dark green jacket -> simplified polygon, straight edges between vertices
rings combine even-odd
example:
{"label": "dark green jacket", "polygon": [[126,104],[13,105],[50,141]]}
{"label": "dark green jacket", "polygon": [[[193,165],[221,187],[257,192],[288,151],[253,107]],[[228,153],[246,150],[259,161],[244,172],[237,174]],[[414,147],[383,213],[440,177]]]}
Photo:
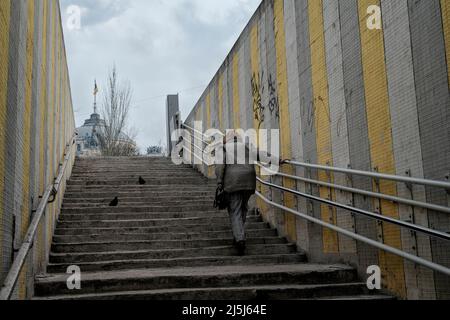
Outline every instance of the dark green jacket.
{"label": "dark green jacket", "polygon": [[[226,192],[231,193],[243,191],[256,191],[256,173],[255,164],[249,160],[259,161],[259,150],[252,150],[253,154],[252,160],[250,157],[250,150],[248,146],[240,142],[234,142],[234,148],[227,148],[228,144],[224,147],[224,164],[227,158],[230,164],[216,165],[216,175],[218,184],[222,184]],[[238,159],[237,153],[238,148],[245,149],[245,158]]]}

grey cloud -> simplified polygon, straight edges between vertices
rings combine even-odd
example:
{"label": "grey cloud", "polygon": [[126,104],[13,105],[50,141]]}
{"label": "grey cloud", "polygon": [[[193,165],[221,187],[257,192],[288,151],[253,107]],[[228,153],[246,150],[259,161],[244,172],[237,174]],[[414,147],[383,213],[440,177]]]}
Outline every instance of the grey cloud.
{"label": "grey cloud", "polygon": [[[83,27],[89,27],[104,23],[123,14],[125,12],[132,6],[132,1],[110,0],[61,0],[61,4],[62,8],[66,8],[72,5],[76,5],[82,9],[82,23]],[[63,10],[63,15],[65,15],[66,10]]]}
{"label": "grey cloud", "polygon": [[217,70],[239,34],[260,2],[260,0],[226,0],[172,0],[168,1],[148,0],[61,0],[62,10],[73,4],[88,8],[88,14],[82,17],[82,29],[77,31],[65,30],[66,45],[68,56],[72,87],[72,91],[78,126],[92,111],[92,85],[96,77],[101,91],[110,67],[115,62],[122,77],[130,80],[134,93],[134,107],[130,115],[130,125],[138,129],[138,144],[144,151],[146,146],[156,144],[160,141],[165,141],[165,94],[180,93],[182,116],[186,117]]}

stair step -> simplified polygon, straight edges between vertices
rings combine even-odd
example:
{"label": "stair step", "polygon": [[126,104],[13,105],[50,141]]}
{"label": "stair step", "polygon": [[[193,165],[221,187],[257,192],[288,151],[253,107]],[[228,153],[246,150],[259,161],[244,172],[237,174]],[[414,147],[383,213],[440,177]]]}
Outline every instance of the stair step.
{"label": "stair step", "polygon": [[[167,218],[163,219],[146,219],[134,220],[130,218],[122,220],[96,220],[82,221],[76,220],[72,221],[68,220],[63,220],[58,223],[58,228],[114,228],[125,227],[123,228],[132,227],[147,227],[170,226],[178,226],[199,224],[204,225],[209,224],[224,225],[229,223],[230,219],[227,217],[197,217],[195,218],[177,218],[171,219]],[[261,222],[263,221],[261,217],[249,217],[247,220],[249,224]]]}
{"label": "stair step", "polygon": [[[122,208],[138,206],[139,207],[158,207],[167,206],[168,202],[171,206],[176,207],[180,207],[187,206],[192,207],[193,205],[200,206],[209,206],[211,209],[215,199],[199,199],[185,200],[181,201],[174,197],[170,200],[166,199],[165,201],[157,201],[150,199],[146,201],[138,201],[140,202],[133,201],[129,202],[119,198],[119,206]],[[111,197],[109,198],[97,203],[77,203],[73,204],[63,203],[63,209],[81,209],[104,208],[110,208],[109,203],[115,198]]]}
{"label": "stair step", "polygon": [[[258,255],[240,257],[235,255],[233,256],[194,257],[185,257],[169,259],[151,259],[129,260],[104,261],[96,262],[77,263],[83,272],[97,272],[142,269],[170,268],[191,267],[232,266],[233,265],[266,265],[270,264],[275,265],[299,263],[303,263],[307,261],[306,254],[296,253],[290,254]],[[50,273],[65,273],[68,267],[72,266],[72,263],[49,263],[47,271]]]}
{"label": "stair step", "polygon": [[[129,197],[119,196],[121,202],[126,203],[148,203],[153,204],[156,202],[161,202],[170,203],[175,200],[180,201],[196,201],[200,200],[207,201],[213,201],[215,196],[210,194],[208,197],[205,193],[194,196],[195,195],[187,196],[179,195],[159,196],[149,195],[145,197]],[[91,204],[108,203],[107,201],[112,199],[110,193],[107,197],[95,198],[69,198],[64,200],[64,205],[73,204]]]}
{"label": "stair step", "polygon": [[[67,183],[68,186],[102,186],[111,185],[125,187],[132,185],[139,186],[134,180],[97,180],[92,181],[80,180],[69,180]],[[180,185],[203,184],[208,184],[208,182],[201,178],[184,178],[182,179],[174,177],[176,178],[168,178],[148,181],[146,185],[150,186],[167,185],[174,185],[172,184]]]}
{"label": "stair step", "polygon": [[[102,252],[123,251],[136,250],[159,249],[176,249],[193,248],[212,247],[225,246],[229,245],[233,240],[227,238],[225,239],[204,239],[180,241],[181,240],[172,240],[164,241],[160,240],[156,241],[121,241],[99,242],[91,242],[69,243],[64,244],[58,243],[53,243],[52,248],[52,252],[57,253],[71,252],[75,253],[86,252]],[[247,239],[247,245],[262,244],[286,244],[287,240],[285,238],[277,237],[273,237],[269,238],[251,238]]]}
{"label": "stair step", "polygon": [[195,218],[223,218],[229,216],[224,212],[210,211],[212,212],[184,212],[178,213],[174,212],[162,213],[114,213],[80,214],[61,214],[59,218],[60,222],[69,221],[81,221],[104,220],[124,220],[129,219],[133,220],[148,219],[172,219]]}
{"label": "stair step", "polygon": [[108,207],[110,206],[91,208],[64,208],[60,211],[64,214],[75,214],[80,213],[84,214],[95,213],[106,213],[139,212],[179,212],[200,211],[198,210],[207,211],[211,211],[213,208],[213,203],[206,204],[200,205],[192,205],[167,206],[159,205],[161,206],[123,206],[119,203],[118,207]]}
{"label": "stair step", "polygon": [[[106,234],[110,235],[114,234],[135,233],[175,233],[201,232],[208,231],[231,231],[231,227],[229,224],[225,225],[213,225],[209,224],[205,225],[189,225],[187,224],[182,226],[150,227],[131,227],[109,228],[62,228],[58,227],[55,231],[55,235],[78,235],[101,234]],[[247,225],[247,230],[258,230],[266,228],[269,228],[269,223],[259,222],[257,223],[251,223]]]}
{"label": "stair step", "polygon": [[[356,295],[366,293],[367,290],[364,283],[354,283],[332,284],[319,285],[321,284],[309,285],[271,285],[261,286],[213,288],[172,289],[133,291],[124,292],[100,293],[66,296],[53,296],[36,299],[39,300],[154,300],[158,301],[183,300],[199,301],[206,300],[264,300],[287,299],[293,296],[306,299],[311,299],[325,295],[329,297],[335,297],[342,294],[352,294]],[[372,298],[377,299],[379,296],[364,295],[360,297]]]}
{"label": "stair step", "polygon": [[92,190],[85,190],[77,192],[71,191],[69,188],[66,192],[64,196],[65,200],[76,201],[82,201],[85,199],[90,201],[94,201],[99,198],[105,199],[107,198],[111,199],[112,193],[114,193],[114,196],[125,199],[137,196],[147,198],[163,198],[172,199],[175,197],[211,197],[211,192],[215,192],[215,190],[207,191],[204,189],[197,191],[193,191],[185,190],[185,193],[180,189],[177,193],[176,190],[161,191],[143,190],[143,189],[131,191],[126,191],[112,190],[108,191],[102,188],[98,191]]}
{"label": "stair step", "polygon": [[238,266],[206,267],[169,269],[148,269],[108,272],[88,273],[82,273],[82,284],[81,289],[75,292],[67,288],[67,274],[55,275],[50,275],[43,277],[37,277],[35,291],[38,296],[85,294],[141,290],[209,288],[232,287],[264,286],[269,285],[298,285],[347,283],[356,281],[356,270],[347,266],[335,265],[296,264],[294,265]]}
{"label": "stair step", "polygon": [[[85,235],[54,235],[54,243],[70,243],[88,241],[88,242],[99,241],[166,241],[168,240],[181,241],[203,239],[220,239],[227,238],[232,239],[231,229],[226,231],[206,231],[196,232],[174,233],[127,233],[107,234],[98,234],[94,233]],[[246,234],[249,238],[262,237],[274,237],[278,235],[277,229],[256,229],[254,230],[247,230]]]}
{"label": "stair step", "polygon": [[[101,261],[121,260],[158,259],[170,259],[184,257],[199,257],[222,256],[230,256],[237,255],[237,251],[232,245],[227,246],[210,247],[194,248],[175,249],[155,250],[136,250],[128,251],[73,253],[50,253],[50,263],[77,263]],[[260,245],[248,245],[246,251],[246,255],[250,256],[255,255],[260,255],[285,254],[296,253],[296,246],[292,244],[282,244]]]}

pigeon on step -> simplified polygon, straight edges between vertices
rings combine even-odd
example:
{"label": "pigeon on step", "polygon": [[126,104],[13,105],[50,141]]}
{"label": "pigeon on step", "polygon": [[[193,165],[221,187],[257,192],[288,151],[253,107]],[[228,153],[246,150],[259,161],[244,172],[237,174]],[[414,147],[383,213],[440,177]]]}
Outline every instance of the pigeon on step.
{"label": "pigeon on step", "polygon": [[145,185],[146,183],[146,182],[140,175],[139,180],[139,184],[141,185]]}
{"label": "pigeon on step", "polygon": [[117,207],[119,203],[119,201],[118,197],[115,197],[114,200],[111,201],[109,205],[111,207]]}

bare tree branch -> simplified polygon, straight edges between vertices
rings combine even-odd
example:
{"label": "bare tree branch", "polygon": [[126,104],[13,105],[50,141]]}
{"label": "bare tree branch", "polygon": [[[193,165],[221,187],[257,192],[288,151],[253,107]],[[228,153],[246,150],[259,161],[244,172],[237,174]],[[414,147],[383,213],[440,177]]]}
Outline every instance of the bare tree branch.
{"label": "bare tree branch", "polygon": [[105,127],[97,133],[101,151],[104,156],[132,156],[138,153],[135,141],[136,135],[133,137],[127,135],[127,125],[129,112],[131,107],[132,97],[132,90],[129,82],[127,81],[124,83],[120,82],[117,70],[114,65],[109,74],[106,87],[103,98],[102,115],[105,121]]}

